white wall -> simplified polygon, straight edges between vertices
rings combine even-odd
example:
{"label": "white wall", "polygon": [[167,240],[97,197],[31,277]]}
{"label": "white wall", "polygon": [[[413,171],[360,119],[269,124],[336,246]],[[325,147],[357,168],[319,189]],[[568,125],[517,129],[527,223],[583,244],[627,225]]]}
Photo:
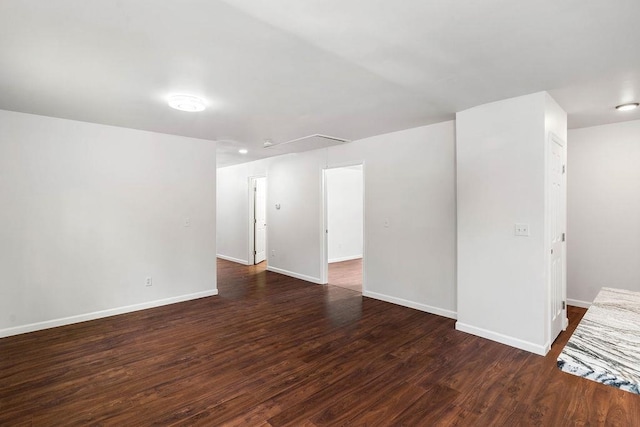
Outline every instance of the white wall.
{"label": "white wall", "polygon": [[[328,165],[337,166],[347,163],[364,162],[365,220],[364,278],[366,295],[449,317],[455,317],[456,303],[455,266],[456,255],[455,182],[455,123],[451,121],[373,137],[331,148],[328,153]],[[390,226],[385,227],[385,219]]]}
{"label": "white wall", "polygon": [[[317,283],[322,283],[321,273],[324,265],[321,250],[323,222],[320,204],[322,193],[322,165],[325,155],[324,149],[275,157],[268,163],[267,176],[267,227],[268,269]],[[276,204],[281,206],[276,210]]]}
{"label": "white wall", "polygon": [[[534,352],[544,354],[548,345],[548,322],[545,238],[545,146],[547,128],[562,128],[562,114],[547,118],[547,112],[553,104],[546,93],[539,93],[483,105],[456,114],[456,123],[458,250],[458,321],[456,327],[461,330]],[[515,223],[529,223],[530,237],[521,237],[513,235]],[[566,129],[566,114],[563,123]]]}
{"label": "white wall", "polygon": [[361,165],[327,169],[326,174],[328,230],[328,259],[330,263],[362,258],[363,250],[363,174]]}
{"label": "white wall", "polygon": [[[265,168],[267,177],[267,206],[268,264],[270,269],[318,283],[322,282],[323,259],[322,252],[323,227],[321,214],[322,168],[364,163],[365,230],[364,235],[364,269],[365,295],[455,318],[456,289],[455,282],[455,186],[454,121],[377,136],[326,149],[258,161],[249,166],[241,165],[222,168],[218,171],[219,186],[218,209],[221,214],[224,205],[235,205],[233,192],[222,191],[222,187],[246,184],[251,168]],[[247,217],[219,214],[218,230],[240,230]],[[241,242],[246,241],[244,232],[239,231],[236,238]],[[221,246],[218,254],[234,256],[231,252],[226,253]],[[276,202],[281,204],[281,210],[274,209]],[[390,227],[383,226],[386,218]],[[229,234],[228,241],[235,238]]]}
{"label": "white wall", "polygon": [[[0,112],[0,336],[4,336],[217,293],[215,254],[215,142],[5,111]],[[145,287],[146,276],[153,276],[153,286]],[[190,218],[191,227],[183,227],[185,218]]]}
{"label": "white wall", "polygon": [[568,296],[570,304],[589,305],[603,286],[640,291],[640,120],[573,130],[569,131],[568,197],[568,231],[567,235],[568,257]]}

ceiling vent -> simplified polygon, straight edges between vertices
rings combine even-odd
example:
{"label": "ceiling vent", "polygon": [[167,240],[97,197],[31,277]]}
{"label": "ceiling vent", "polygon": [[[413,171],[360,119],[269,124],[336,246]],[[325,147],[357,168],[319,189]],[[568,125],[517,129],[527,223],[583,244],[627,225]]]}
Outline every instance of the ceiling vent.
{"label": "ceiling vent", "polygon": [[348,143],[351,140],[318,134],[311,135],[279,143],[275,143],[269,140],[265,141],[264,146],[265,149],[281,149],[283,152],[292,153],[307,151]]}

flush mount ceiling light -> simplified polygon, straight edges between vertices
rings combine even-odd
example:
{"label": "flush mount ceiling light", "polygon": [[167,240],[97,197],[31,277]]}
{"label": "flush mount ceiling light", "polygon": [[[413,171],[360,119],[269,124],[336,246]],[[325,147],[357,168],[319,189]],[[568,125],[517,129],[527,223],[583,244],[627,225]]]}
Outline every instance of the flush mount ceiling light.
{"label": "flush mount ceiling light", "polygon": [[168,105],[175,109],[188,112],[197,112],[202,111],[206,108],[206,104],[204,100],[196,96],[190,95],[171,95],[168,99]]}
{"label": "flush mount ceiling light", "polygon": [[246,149],[240,149],[237,151],[241,154],[247,154],[248,152],[248,150]]}
{"label": "flush mount ceiling light", "polygon": [[640,104],[638,103],[626,103],[628,104],[624,104],[616,106],[615,109],[619,111],[628,111],[636,109]]}

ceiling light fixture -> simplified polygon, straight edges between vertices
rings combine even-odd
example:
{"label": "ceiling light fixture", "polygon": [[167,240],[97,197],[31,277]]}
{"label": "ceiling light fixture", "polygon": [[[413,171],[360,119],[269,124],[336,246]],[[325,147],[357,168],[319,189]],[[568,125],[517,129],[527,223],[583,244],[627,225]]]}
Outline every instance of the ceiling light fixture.
{"label": "ceiling light fixture", "polygon": [[175,109],[188,112],[197,112],[202,111],[206,108],[206,104],[204,100],[196,96],[190,95],[171,95],[168,99],[168,105]]}
{"label": "ceiling light fixture", "polygon": [[248,150],[246,149],[240,149],[237,151],[241,154],[247,154],[248,152]]}
{"label": "ceiling light fixture", "polygon": [[619,111],[628,111],[636,109],[640,104],[638,103],[626,103],[628,104],[624,104],[616,106],[615,109]]}

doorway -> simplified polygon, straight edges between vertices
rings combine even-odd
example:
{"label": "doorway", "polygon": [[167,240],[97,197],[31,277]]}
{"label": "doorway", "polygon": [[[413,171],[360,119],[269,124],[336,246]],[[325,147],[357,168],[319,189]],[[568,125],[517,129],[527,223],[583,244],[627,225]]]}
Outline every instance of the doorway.
{"label": "doorway", "polygon": [[267,182],[266,177],[252,177],[250,180],[250,222],[249,226],[250,230],[249,259],[253,260],[252,264],[256,265],[266,260],[267,241],[267,235],[266,230],[267,226],[266,215],[266,188]]}
{"label": "doorway", "polygon": [[324,169],[325,231],[325,249],[324,253],[325,277],[328,284],[350,289],[359,292],[363,292],[364,224],[364,172],[362,163],[348,166]]}

